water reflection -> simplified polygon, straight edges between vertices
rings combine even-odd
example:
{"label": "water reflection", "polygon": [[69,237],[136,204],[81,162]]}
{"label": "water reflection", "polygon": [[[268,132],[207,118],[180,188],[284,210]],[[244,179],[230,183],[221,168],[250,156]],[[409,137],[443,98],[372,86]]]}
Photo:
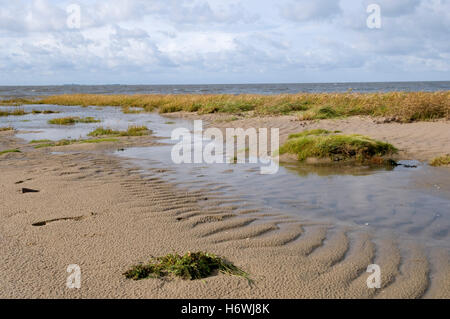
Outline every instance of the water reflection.
{"label": "water reflection", "polygon": [[281,163],[282,166],[290,172],[295,173],[303,177],[306,177],[312,174],[319,176],[345,175],[358,176],[365,176],[373,174],[377,172],[386,171],[393,171],[395,167],[390,165],[382,166],[366,166],[362,165],[358,166],[341,164],[312,164],[290,163]]}

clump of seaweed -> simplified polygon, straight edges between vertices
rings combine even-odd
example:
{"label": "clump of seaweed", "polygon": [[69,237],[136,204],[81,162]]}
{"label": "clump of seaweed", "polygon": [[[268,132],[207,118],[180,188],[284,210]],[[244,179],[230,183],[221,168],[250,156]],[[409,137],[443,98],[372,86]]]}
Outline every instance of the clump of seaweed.
{"label": "clump of seaweed", "polygon": [[450,154],[445,155],[434,158],[432,161],[431,159],[430,165],[435,167],[440,166],[450,165]]}
{"label": "clump of seaweed", "polygon": [[151,131],[145,126],[129,126],[127,130],[125,131],[114,130],[110,128],[99,127],[94,130],[87,135],[89,136],[94,136],[92,137],[101,136],[141,136],[148,135]]}
{"label": "clump of seaweed", "polygon": [[49,124],[62,125],[72,125],[78,123],[97,123],[101,121],[91,117],[87,117],[83,118],[77,117],[65,117],[63,118],[58,118],[52,119],[48,121]]}
{"label": "clump of seaweed", "polygon": [[279,150],[279,155],[288,154],[296,155],[299,161],[304,161],[309,158],[330,159],[334,161],[353,160],[360,162],[385,163],[381,158],[385,156],[395,154],[398,150],[389,143],[375,140],[365,136],[355,134],[347,135],[320,129],[316,129],[290,135],[288,140]]}
{"label": "clump of seaweed", "polygon": [[10,127],[0,127],[0,132],[9,131],[15,130],[13,129],[15,128],[8,126]]}
{"label": "clump of seaweed", "polygon": [[182,256],[178,254],[169,254],[165,256],[153,258],[146,264],[137,265],[133,266],[123,274],[126,278],[136,280],[151,278],[178,277],[187,280],[194,280],[208,277],[217,271],[223,273],[231,275],[243,277],[250,281],[248,274],[228,261],[211,253],[199,252],[193,253],[189,252]]}

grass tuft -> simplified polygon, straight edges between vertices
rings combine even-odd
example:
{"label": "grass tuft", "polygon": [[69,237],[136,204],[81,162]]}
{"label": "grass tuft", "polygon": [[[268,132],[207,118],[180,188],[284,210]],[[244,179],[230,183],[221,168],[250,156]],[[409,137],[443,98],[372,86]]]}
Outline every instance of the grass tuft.
{"label": "grass tuft", "polygon": [[248,274],[231,263],[211,253],[199,252],[193,253],[189,252],[182,256],[178,254],[171,254],[161,257],[154,258],[147,264],[133,266],[123,274],[128,279],[138,280],[148,278],[179,277],[186,280],[192,280],[205,278],[211,275],[216,271],[231,275],[243,277],[250,281]]}
{"label": "grass tuft", "polygon": [[50,147],[64,146],[68,145],[77,144],[83,144],[87,143],[90,144],[94,143],[111,142],[116,142],[119,140],[115,138],[99,138],[97,139],[75,140],[64,139],[62,140],[57,141],[43,140],[34,140],[29,143],[32,144],[38,144],[33,147],[36,149]]}
{"label": "grass tuft", "polygon": [[279,150],[279,155],[288,154],[296,155],[299,161],[304,161],[309,158],[317,158],[321,159],[326,158],[336,161],[347,160],[355,160],[361,162],[370,161],[384,156],[393,154],[397,152],[396,148],[390,144],[363,136],[354,134],[350,135],[345,135],[327,131],[319,129],[316,130],[306,131],[296,134],[291,134],[288,140]]}
{"label": "grass tuft", "polygon": [[58,118],[52,119],[48,121],[49,124],[62,125],[72,125],[78,123],[98,123],[101,121],[91,117],[87,117],[83,118],[77,117],[66,117],[62,118]]}
{"label": "grass tuft", "polygon": [[115,138],[100,138],[98,139],[93,139],[81,140],[80,143],[87,143],[89,144],[94,143],[111,142],[116,142],[119,140]]}
{"label": "grass tuft", "polygon": [[6,150],[0,151],[0,155],[6,154],[9,153],[21,153],[21,151],[17,149],[8,149],[10,150]]}
{"label": "grass tuft", "polygon": [[450,165],[450,154],[447,154],[433,159],[430,163],[431,166],[436,166],[434,167],[441,166]]}
{"label": "grass tuft", "polygon": [[60,113],[59,111],[45,110],[32,110],[32,114],[55,114]]}
{"label": "grass tuft", "polygon": [[46,143],[52,142],[51,140],[47,139],[42,139],[38,140],[32,140],[28,143],[31,144]]}
{"label": "grass tuft", "polygon": [[11,131],[15,129],[12,127],[0,127],[0,132],[9,131]]}
{"label": "grass tuft", "polygon": [[13,116],[21,116],[29,114],[22,109],[16,109],[12,111],[0,111],[0,117]]}
{"label": "grass tuft", "polygon": [[289,135],[289,139],[297,138],[299,137],[323,135],[324,134],[330,134],[331,132],[327,130],[321,129],[315,129],[311,130],[308,130],[298,133],[291,134]]}
{"label": "grass tuft", "polygon": [[92,137],[101,136],[142,136],[150,134],[151,131],[145,126],[131,126],[125,131],[121,131],[110,129],[112,128],[107,128],[99,127],[94,130],[87,135],[89,136],[94,136]]}

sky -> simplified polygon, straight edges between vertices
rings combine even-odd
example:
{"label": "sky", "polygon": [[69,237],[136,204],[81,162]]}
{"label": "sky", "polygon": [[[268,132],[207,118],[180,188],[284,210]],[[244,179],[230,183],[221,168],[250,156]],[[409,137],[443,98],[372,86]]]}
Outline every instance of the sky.
{"label": "sky", "polygon": [[0,85],[105,84],[192,84],[269,83],[356,82],[401,81],[450,81],[450,0],[219,0],[53,0],[0,0]]}

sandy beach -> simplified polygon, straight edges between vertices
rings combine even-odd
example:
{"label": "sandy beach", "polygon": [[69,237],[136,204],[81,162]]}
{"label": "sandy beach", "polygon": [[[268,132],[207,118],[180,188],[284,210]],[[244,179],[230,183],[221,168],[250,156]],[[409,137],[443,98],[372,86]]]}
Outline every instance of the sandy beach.
{"label": "sandy beach", "polygon": [[53,310],[59,298],[65,308],[76,299],[92,304],[91,299],[107,299],[102,310],[142,304],[144,310],[179,318],[281,317],[282,312],[304,314],[306,308],[343,313],[346,298],[352,313],[360,299],[370,299],[364,310],[391,312],[374,299],[407,299],[409,311],[416,312],[410,299],[450,299],[450,0],[359,1],[301,0],[261,1],[232,0],[161,1],[125,0],[69,1],[26,0],[1,2],[0,19],[0,298],[17,310],[21,298]]}
{"label": "sandy beach", "polygon": [[[220,192],[208,189],[192,191],[181,184],[171,183],[156,177],[142,177],[138,167],[124,166],[124,160],[110,153],[118,148],[139,145],[149,146],[159,144],[151,137],[121,138],[119,142],[87,145],[72,145],[46,149],[29,148],[11,132],[0,132],[1,149],[22,148],[22,153],[2,154],[0,160],[0,241],[1,258],[0,263],[0,297],[5,298],[450,298],[450,264],[448,247],[426,248],[418,243],[401,241],[395,237],[379,236],[360,227],[348,227],[295,217],[276,210],[272,213],[247,209]],[[227,121],[226,116],[179,114],[169,116],[189,118],[202,118],[217,127],[280,127],[282,142],[291,133],[312,128],[322,128],[362,134],[398,145],[405,157],[424,160],[450,152],[450,122],[446,120],[405,124],[393,123],[378,124],[376,119],[354,117],[345,119],[303,122],[289,116],[249,118]],[[249,273],[254,282],[250,284],[243,278],[221,274],[196,281],[150,279],[138,281],[127,280],[122,273],[131,265],[172,252],[202,251],[213,252],[226,258]],[[368,264],[379,264],[382,270],[382,289],[369,289],[366,284]],[[82,289],[66,288],[67,268],[71,264],[78,264],[82,272]],[[440,187],[449,191],[448,179],[442,178]],[[22,193],[22,187],[40,191],[33,193]],[[444,172],[448,175],[448,168],[439,168]],[[432,187],[423,181],[424,187]]]}

